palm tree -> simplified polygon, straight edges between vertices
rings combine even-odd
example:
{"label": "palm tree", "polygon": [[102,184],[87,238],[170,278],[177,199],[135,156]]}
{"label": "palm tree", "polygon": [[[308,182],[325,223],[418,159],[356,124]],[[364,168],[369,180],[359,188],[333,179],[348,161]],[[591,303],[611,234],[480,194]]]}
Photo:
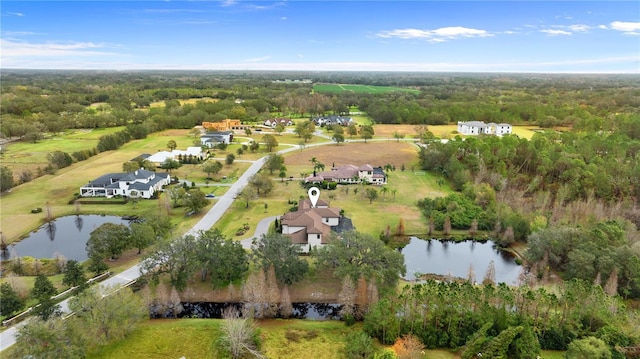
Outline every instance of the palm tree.
{"label": "palm tree", "polygon": [[386,196],[386,193],[390,192],[390,190],[387,186],[383,186],[380,190],[380,194],[381,192],[383,196],[383,200]]}

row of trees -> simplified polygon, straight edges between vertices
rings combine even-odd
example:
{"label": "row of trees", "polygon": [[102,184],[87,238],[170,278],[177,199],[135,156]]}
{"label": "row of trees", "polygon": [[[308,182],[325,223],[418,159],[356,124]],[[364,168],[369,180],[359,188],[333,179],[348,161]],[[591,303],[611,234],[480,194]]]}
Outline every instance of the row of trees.
{"label": "row of trees", "polygon": [[85,291],[74,297],[69,304],[69,309],[76,314],[64,319],[54,315],[45,320],[41,319],[31,320],[19,330],[16,336],[16,344],[11,350],[16,357],[59,358],[85,358],[87,354],[109,343],[120,340],[136,329],[137,325],[149,317],[146,309],[139,296],[135,295],[129,288],[122,288],[117,290],[113,288],[106,290],[107,296],[96,287]]}
{"label": "row of trees", "polygon": [[[172,286],[182,291],[198,277],[201,282],[209,281],[214,289],[242,281],[242,298],[255,317],[291,316],[291,304],[287,287],[304,279],[309,269],[309,262],[300,256],[300,248],[287,236],[279,234],[268,234],[253,240],[251,255],[244,250],[239,242],[226,238],[216,229],[202,232],[195,236],[189,235],[158,243],[142,262],[143,271],[156,281],[162,276],[167,276]],[[378,291],[393,291],[400,274],[404,274],[405,268],[401,253],[389,249],[378,239],[356,232],[347,232],[315,252],[317,270],[333,272],[344,283],[340,301],[347,307],[344,313],[357,318],[362,316],[370,305],[378,299]],[[256,269],[247,277],[250,261],[256,265]]]}

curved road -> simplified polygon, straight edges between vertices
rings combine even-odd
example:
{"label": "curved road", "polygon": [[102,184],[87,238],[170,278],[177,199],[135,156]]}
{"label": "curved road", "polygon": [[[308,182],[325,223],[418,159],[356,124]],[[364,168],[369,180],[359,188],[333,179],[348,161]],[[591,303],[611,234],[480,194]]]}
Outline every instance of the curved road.
{"label": "curved road", "polygon": [[[198,232],[207,230],[214,226],[232,204],[234,200],[235,195],[241,191],[248,183],[249,179],[259,171],[266,161],[266,156],[254,162],[239,178],[224,195],[217,197],[217,201],[213,206],[194,227],[187,231],[184,235],[197,235]],[[140,265],[137,264],[109,278],[97,285],[105,291],[111,288],[117,288],[137,279],[141,276]],[[20,324],[8,328],[0,334],[0,352],[16,343],[16,334],[19,327],[28,321],[28,319]],[[259,223],[253,236],[245,239],[241,241],[244,248],[251,248],[251,239],[267,232],[269,224],[273,221],[275,217],[270,217],[264,219]],[[292,147],[276,152],[281,154],[304,149],[297,145],[290,145]],[[68,306],[69,298],[59,303],[63,313],[71,313]],[[323,142],[304,146],[304,148],[331,144],[334,142]],[[351,140],[347,142],[363,142],[363,140]],[[376,139],[373,141],[388,140],[392,139]],[[325,134],[318,137],[328,137]],[[319,135],[316,131],[315,135]]]}
{"label": "curved road", "polygon": [[[266,161],[266,156],[255,161],[237,180],[224,195],[217,197],[217,201],[209,211],[205,214],[201,220],[185,233],[185,235],[195,235],[200,231],[208,230],[221,218],[234,201],[235,195],[241,191],[248,183],[249,179],[259,171]],[[141,276],[140,265],[137,264],[109,278],[97,285],[105,291],[111,288],[117,288],[137,279]],[[29,320],[26,320],[21,323],[8,328],[0,334],[0,352],[15,344],[17,330]],[[64,314],[69,314],[69,298],[59,303],[61,309]],[[267,230],[270,222],[265,225],[258,225],[255,235],[258,236]],[[298,145],[276,152],[281,154],[300,149]],[[251,248],[251,238],[243,240],[243,247],[247,248]]]}

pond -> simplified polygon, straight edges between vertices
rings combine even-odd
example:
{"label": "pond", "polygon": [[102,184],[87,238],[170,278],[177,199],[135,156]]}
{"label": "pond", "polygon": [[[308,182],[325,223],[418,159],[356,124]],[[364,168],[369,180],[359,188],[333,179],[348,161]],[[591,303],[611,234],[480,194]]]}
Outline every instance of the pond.
{"label": "pond", "polygon": [[16,243],[9,245],[6,251],[2,251],[2,258],[3,260],[12,258],[16,256],[28,256],[36,258],[54,258],[58,253],[69,260],[83,261],[87,259],[86,244],[92,231],[104,223],[129,224],[129,221],[117,216],[89,215],[72,215],[58,218],[40,227],[37,231],[33,232],[27,237]]}
{"label": "pond", "polygon": [[516,263],[514,257],[509,253],[497,249],[493,242],[489,241],[483,243],[473,241],[455,242],[435,240],[425,240],[415,237],[411,237],[410,243],[401,250],[405,258],[407,272],[404,279],[409,280],[415,280],[417,273],[467,278],[470,265],[472,265],[475,273],[476,282],[481,282],[485,275],[491,261],[494,261],[496,282],[503,282],[509,285],[517,285],[519,275],[522,267]]}
{"label": "pond", "polygon": [[[336,320],[340,318],[339,313],[341,305],[333,303],[319,303],[299,302],[297,303],[292,303],[293,310],[291,318],[311,320]],[[224,303],[202,302],[195,302],[193,303],[182,303],[182,310],[178,317],[181,318],[185,317],[194,318],[214,318],[218,319],[222,317],[224,310],[232,308],[241,313],[243,307],[242,303]],[[152,310],[150,315],[155,318],[164,317],[169,317],[166,315],[160,315]]]}

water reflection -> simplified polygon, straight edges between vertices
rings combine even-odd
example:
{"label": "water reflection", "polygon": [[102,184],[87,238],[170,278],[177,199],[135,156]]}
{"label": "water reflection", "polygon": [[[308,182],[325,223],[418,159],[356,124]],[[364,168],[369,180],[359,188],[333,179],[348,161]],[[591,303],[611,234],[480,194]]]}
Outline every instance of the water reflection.
{"label": "water reflection", "polygon": [[45,231],[50,241],[53,241],[55,238],[56,232],[56,228],[57,226],[55,220],[53,220],[48,222],[44,225],[44,227]]}
{"label": "water reflection", "polygon": [[77,215],[74,220],[75,225],[78,231],[81,232],[83,227],[84,221],[83,217],[79,215]]}
{"label": "water reflection", "polygon": [[516,285],[522,267],[515,263],[514,258],[508,253],[497,250],[493,242],[489,241],[483,243],[471,241],[459,242],[460,243],[434,240],[424,240],[416,237],[412,237],[409,244],[402,249],[406,265],[407,273],[404,279],[411,280],[416,280],[416,273],[441,275],[467,278],[471,265],[477,281],[481,281],[489,267],[490,262],[494,261],[496,282],[503,282],[510,285]]}
{"label": "water reflection", "polygon": [[53,220],[44,225],[24,239],[14,244],[9,245],[9,251],[2,251],[2,258],[5,259],[21,256],[28,256],[36,258],[55,258],[56,252],[68,259],[79,261],[83,261],[87,259],[87,255],[85,247],[91,232],[96,228],[105,223],[126,224],[130,222],[115,216],[87,215],[64,216]]}

